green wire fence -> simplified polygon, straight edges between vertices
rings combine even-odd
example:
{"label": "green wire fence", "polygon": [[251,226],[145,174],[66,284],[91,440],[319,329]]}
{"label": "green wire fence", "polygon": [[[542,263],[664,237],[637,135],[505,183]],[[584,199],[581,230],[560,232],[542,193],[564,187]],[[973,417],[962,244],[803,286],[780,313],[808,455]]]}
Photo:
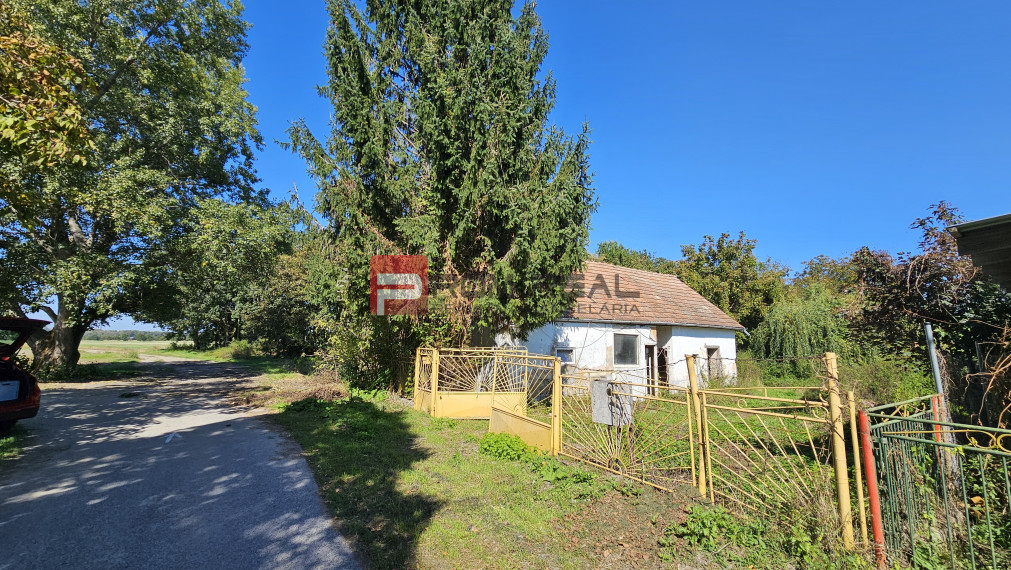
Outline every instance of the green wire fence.
{"label": "green wire fence", "polygon": [[880,505],[879,522],[883,528],[884,548],[889,562],[921,568],[1011,568],[1011,431],[942,421],[939,394],[867,409],[866,414],[869,419]]}

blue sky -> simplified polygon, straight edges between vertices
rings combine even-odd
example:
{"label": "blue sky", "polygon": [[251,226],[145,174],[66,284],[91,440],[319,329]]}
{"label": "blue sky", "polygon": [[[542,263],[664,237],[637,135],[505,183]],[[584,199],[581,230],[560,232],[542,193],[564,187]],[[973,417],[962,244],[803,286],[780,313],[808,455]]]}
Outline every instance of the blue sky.
{"label": "blue sky", "polygon": [[[793,1],[562,2],[545,0],[537,7],[552,44],[544,66],[557,80],[557,103],[551,121],[574,133],[585,119],[593,130],[591,158],[600,205],[592,221],[591,248],[608,239],[671,258],[679,257],[681,244],[698,243],[703,236],[742,231],[758,242],[757,253],[794,267],[819,254],[841,257],[864,245],[893,252],[914,250],[918,237],[908,226],[938,200],[949,200],[970,220],[1011,212],[1011,3],[1003,1],[947,2],[922,0],[828,3]],[[286,197],[295,185],[307,205],[315,191],[300,160],[276,145],[290,121],[302,116],[321,138],[328,132],[329,109],[313,88],[326,80],[322,46],[327,18],[323,2],[246,1],[250,51],[245,61],[251,102],[258,106],[260,127],[267,143],[256,163],[260,176],[276,197]]]}

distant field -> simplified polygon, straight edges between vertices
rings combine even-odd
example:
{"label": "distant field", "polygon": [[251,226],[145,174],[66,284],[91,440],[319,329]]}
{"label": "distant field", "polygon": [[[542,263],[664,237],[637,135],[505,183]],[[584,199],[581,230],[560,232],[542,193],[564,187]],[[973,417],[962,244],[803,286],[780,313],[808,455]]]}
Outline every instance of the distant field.
{"label": "distant field", "polygon": [[157,341],[135,341],[113,340],[86,340],[81,343],[82,351],[86,349],[91,350],[136,350],[141,351],[162,350],[168,348],[172,342],[167,340]]}
{"label": "distant field", "polygon": [[80,347],[81,357],[80,363],[99,362],[136,361],[140,353],[153,353],[170,347],[170,341],[123,341],[115,340],[101,341],[91,340],[82,342]]}

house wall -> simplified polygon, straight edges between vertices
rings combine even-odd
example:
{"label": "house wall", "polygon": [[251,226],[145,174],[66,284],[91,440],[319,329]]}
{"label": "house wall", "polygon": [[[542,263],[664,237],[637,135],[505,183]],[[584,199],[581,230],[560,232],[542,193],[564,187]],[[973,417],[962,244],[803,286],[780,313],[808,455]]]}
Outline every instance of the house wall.
{"label": "house wall", "polygon": [[668,377],[671,384],[679,386],[689,386],[688,370],[684,355],[691,354],[696,355],[698,371],[702,377],[706,376],[708,347],[716,347],[720,349],[721,362],[714,365],[719,373],[727,377],[736,378],[736,345],[735,330],[694,327],[672,327],[672,337],[665,346],[668,356]]}
{"label": "house wall", "polygon": [[[646,366],[643,346],[651,344],[658,344],[658,350],[666,350],[667,354],[669,382],[673,385],[688,386],[688,374],[685,358],[685,354],[695,354],[699,361],[700,371],[704,374],[707,369],[705,365],[708,347],[719,347],[722,360],[719,371],[725,376],[736,377],[736,354],[735,333],[731,330],[696,327],[680,327],[581,322],[554,322],[531,332],[525,340],[513,339],[507,335],[496,336],[496,344],[500,346],[508,345],[525,346],[530,353],[552,355],[560,348],[573,348],[573,362],[578,369],[614,371],[628,381],[642,382],[646,375]],[[614,347],[614,336],[616,334],[635,334],[639,336],[638,364],[633,366],[615,366],[613,357]]]}

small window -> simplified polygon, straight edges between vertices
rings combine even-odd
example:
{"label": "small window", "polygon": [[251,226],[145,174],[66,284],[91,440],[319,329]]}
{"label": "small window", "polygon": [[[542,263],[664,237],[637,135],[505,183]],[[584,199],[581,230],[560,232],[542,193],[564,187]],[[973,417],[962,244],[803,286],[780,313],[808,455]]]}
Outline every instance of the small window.
{"label": "small window", "polygon": [[614,334],[614,365],[638,365],[638,335],[628,334]]}
{"label": "small window", "polygon": [[573,349],[569,348],[559,348],[555,350],[556,355],[560,360],[564,364],[570,363],[569,364],[573,363]]}

